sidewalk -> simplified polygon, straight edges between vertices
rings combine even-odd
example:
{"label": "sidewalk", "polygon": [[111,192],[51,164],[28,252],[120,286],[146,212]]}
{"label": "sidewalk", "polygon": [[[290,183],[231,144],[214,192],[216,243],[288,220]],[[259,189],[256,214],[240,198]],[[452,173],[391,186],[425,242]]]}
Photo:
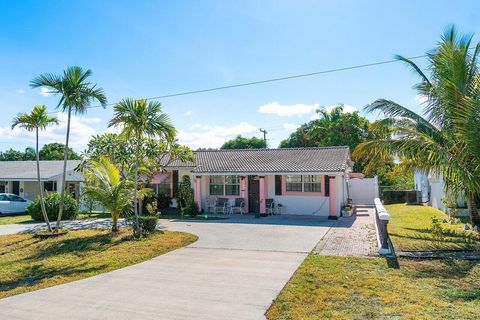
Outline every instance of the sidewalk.
{"label": "sidewalk", "polygon": [[339,256],[370,256],[377,255],[377,249],[374,219],[375,209],[371,208],[358,208],[356,214],[350,217],[341,217],[332,227],[329,231],[320,241],[317,245],[314,250],[318,255]]}

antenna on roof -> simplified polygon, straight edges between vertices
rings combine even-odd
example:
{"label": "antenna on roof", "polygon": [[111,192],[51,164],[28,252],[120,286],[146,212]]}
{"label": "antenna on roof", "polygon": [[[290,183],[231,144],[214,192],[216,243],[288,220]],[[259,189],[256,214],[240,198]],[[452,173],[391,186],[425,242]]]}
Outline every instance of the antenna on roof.
{"label": "antenna on roof", "polygon": [[262,132],[264,137],[263,137],[265,144],[265,148],[267,148],[267,141],[266,137],[267,131],[264,129],[260,128],[259,131]]}

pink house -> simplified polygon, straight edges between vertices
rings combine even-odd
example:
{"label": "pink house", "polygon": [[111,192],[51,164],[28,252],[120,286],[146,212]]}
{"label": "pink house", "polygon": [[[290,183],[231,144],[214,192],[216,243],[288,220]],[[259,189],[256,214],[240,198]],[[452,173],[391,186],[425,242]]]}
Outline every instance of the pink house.
{"label": "pink house", "polygon": [[341,209],[347,200],[346,175],[351,172],[352,164],[348,147],[321,147],[316,148],[254,149],[232,150],[207,150],[194,152],[195,161],[190,163],[175,161],[169,164],[165,173],[157,175],[152,182],[155,190],[175,197],[174,190],[183,175],[190,175],[195,194],[195,200],[202,211],[206,212],[211,199],[220,198],[227,198],[231,203],[240,198],[244,201],[245,212],[252,213],[258,212],[262,214],[267,213],[267,205],[273,203],[280,206],[284,214],[326,216],[335,218],[340,215]]}

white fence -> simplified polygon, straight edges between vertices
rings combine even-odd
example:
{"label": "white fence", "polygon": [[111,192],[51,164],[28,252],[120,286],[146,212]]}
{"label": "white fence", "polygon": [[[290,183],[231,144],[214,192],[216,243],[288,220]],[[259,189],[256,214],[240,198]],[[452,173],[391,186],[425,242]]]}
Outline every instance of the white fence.
{"label": "white fence", "polygon": [[368,178],[360,179],[356,178],[347,181],[348,191],[349,197],[352,201],[354,205],[374,205],[374,199],[379,197],[379,191],[378,180],[376,176],[373,178]]}

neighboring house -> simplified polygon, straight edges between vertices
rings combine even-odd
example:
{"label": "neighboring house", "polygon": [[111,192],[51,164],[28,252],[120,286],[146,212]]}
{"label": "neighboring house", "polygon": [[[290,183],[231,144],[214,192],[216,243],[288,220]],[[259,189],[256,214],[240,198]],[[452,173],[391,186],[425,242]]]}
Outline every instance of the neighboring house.
{"label": "neighboring house", "polygon": [[[15,194],[30,200],[34,200],[39,193],[37,178],[37,169],[35,161],[0,161],[0,193],[6,192]],[[41,180],[45,191],[56,191],[60,189],[62,184],[63,161],[40,161]],[[82,174],[74,171],[81,161],[77,160],[69,160],[67,163],[66,189],[78,200],[80,196],[82,183],[84,179]]]}
{"label": "neighboring house", "polygon": [[340,216],[341,208],[347,201],[347,195],[346,178],[353,165],[348,147],[324,147],[320,148],[251,149],[232,150],[207,150],[194,152],[195,161],[190,163],[183,163],[179,161],[174,161],[166,166],[167,172],[156,175],[151,182],[155,190],[174,197],[174,190],[183,175],[190,175],[195,193],[195,198],[200,210],[206,211],[207,199],[214,197],[228,198],[231,202],[236,198],[244,198],[246,212],[266,213],[266,199],[271,199],[283,205],[286,214],[329,216],[336,217]]}
{"label": "neighboring house", "polygon": [[[445,184],[442,175],[436,175],[432,173],[426,174],[422,172],[417,170],[414,174],[414,183],[415,189],[421,192],[421,197],[420,203],[427,204],[440,210],[446,213],[446,208],[442,200],[445,196]],[[459,195],[457,199],[457,206],[460,208],[466,208],[465,196]]]}

